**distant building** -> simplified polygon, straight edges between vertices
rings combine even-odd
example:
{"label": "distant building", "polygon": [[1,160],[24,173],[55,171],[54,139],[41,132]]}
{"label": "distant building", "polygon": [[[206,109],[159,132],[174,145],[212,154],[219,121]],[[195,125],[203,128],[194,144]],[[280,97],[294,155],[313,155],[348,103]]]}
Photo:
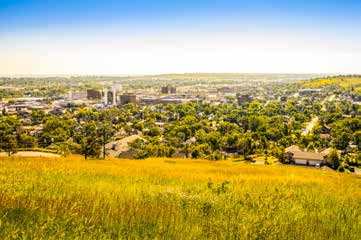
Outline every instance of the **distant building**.
{"label": "distant building", "polygon": [[106,88],[104,89],[103,90],[104,104],[105,106],[112,105],[116,105],[117,103],[117,92],[115,88],[111,88],[111,89]]}
{"label": "distant building", "polygon": [[27,97],[29,98],[17,98],[15,101],[15,102],[20,103],[28,103],[37,102],[41,102],[45,101],[45,98]]}
{"label": "distant building", "polygon": [[299,95],[303,95],[301,96],[307,95],[311,95],[317,93],[319,93],[323,90],[319,89],[300,89],[299,91]]}
{"label": "distant building", "polygon": [[146,105],[154,105],[159,103],[160,102],[160,98],[158,97],[142,97],[140,100],[140,102]]}
{"label": "distant building", "polygon": [[170,97],[168,98],[161,98],[159,101],[159,103],[166,105],[171,103],[174,104],[179,104],[191,102],[196,103],[198,102],[198,99],[194,98],[182,98],[174,97]]}
{"label": "distant building", "polygon": [[77,92],[69,92],[69,100],[77,100],[86,99],[87,97],[87,91],[79,91]]}
{"label": "distant building", "polygon": [[166,105],[171,103],[174,104],[178,104],[185,103],[185,99],[179,98],[163,98],[159,100],[159,103]]}
{"label": "distant building", "polygon": [[168,85],[167,86],[163,86],[161,89],[161,93],[164,94],[170,94],[168,93],[175,94],[176,92],[176,87]]}
{"label": "distant building", "polygon": [[168,91],[168,86],[163,86],[161,89],[161,93],[164,94],[168,94],[169,90]]}
{"label": "distant building", "polygon": [[164,129],[165,123],[163,122],[157,122],[155,123],[158,128],[162,131],[164,131]]}
{"label": "distant building", "polygon": [[136,105],[136,95],[132,94],[124,94],[120,96],[120,105],[128,104],[129,103],[134,103],[132,104]]}
{"label": "distant building", "polygon": [[197,103],[199,102],[199,99],[195,98],[188,98],[181,96],[169,96],[167,97],[143,97],[140,99],[140,103],[142,103],[148,105],[165,104],[163,105],[172,104],[181,104],[190,102]]}
{"label": "distant building", "polygon": [[87,92],[87,98],[93,100],[98,100],[102,99],[102,92],[99,90],[92,89],[88,89]]}
{"label": "distant building", "polygon": [[233,93],[235,92],[235,88],[231,87],[221,87],[223,88],[219,88],[218,91],[220,93],[225,94],[229,93]]}
{"label": "distant building", "polygon": [[251,102],[253,99],[249,96],[251,95],[245,94],[237,94],[236,96],[238,104],[238,105],[242,105],[244,103]]}

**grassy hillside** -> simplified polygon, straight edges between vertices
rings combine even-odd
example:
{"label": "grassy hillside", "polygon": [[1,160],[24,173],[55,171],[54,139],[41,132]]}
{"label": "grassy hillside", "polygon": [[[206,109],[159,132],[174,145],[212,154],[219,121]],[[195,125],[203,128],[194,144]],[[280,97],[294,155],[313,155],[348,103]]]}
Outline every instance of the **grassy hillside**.
{"label": "grassy hillside", "polygon": [[190,160],[151,159],[142,161],[122,160],[86,161],[75,157],[66,159],[27,158],[0,158],[0,239],[8,238],[93,239],[127,238],[136,239],[158,238],[173,239],[358,239],[361,235],[361,180],[358,176],[301,167],[282,166],[248,165],[243,163],[198,161]]}
{"label": "grassy hillside", "polygon": [[361,91],[361,78],[359,77],[333,77],[331,78],[322,78],[304,81],[303,80],[302,84],[304,87],[308,87],[315,88],[327,86],[336,86],[348,89],[352,87],[359,91]]}

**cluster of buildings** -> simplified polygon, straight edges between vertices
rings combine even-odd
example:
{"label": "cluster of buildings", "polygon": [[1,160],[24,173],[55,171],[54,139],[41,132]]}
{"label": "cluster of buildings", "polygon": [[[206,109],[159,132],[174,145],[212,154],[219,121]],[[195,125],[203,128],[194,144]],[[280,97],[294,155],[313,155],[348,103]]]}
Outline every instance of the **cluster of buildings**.
{"label": "cluster of buildings", "polygon": [[31,113],[31,111],[36,110],[40,110],[49,111],[52,109],[51,108],[47,103],[45,98],[38,98],[30,97],[28,98],[18,98],[5,103],[6,102],[1,102],[0,104],[3,113],[8,114],[27,113]]}
{"label": "cluster of buildings", "polygon": [[[239,103],[249,102],[253,100],[250,95],[244,94],[236,96],[234,89],[228,88],[223,88],[213,94],[212,92],[198,93],[177,93],[177,89],[175,86],[168,85],[161,87],[160,92],[156,93],[150,93],[142,92],[138,93],[130,92],[124,92],[116,88],[106,88],[103,90],[98,90],[90,89],[86,91],[76,92],[69,93],[69,101],[77,103],[88,103],[85,101],[90,100],[97,101],[101,106],[106,107],[110,105],[122,105],[130,103],[136,105],[141,104],[139,105],[174,104],[179,104],[191,102],[195,103],[211,101],[212,102],[222,102],[226,101],[226,96],[233,96],[237,98]],[[226,91],[229,95],[225,94]]]}
{"label": "cluster of buildings", "polygon": [[124,91],[121,85],[115,83],[111,86],[105,87],[102,89],[92,89],[73,91],[69,92],[67,97],[60,97],[56,100],[50,102],[46,99],[36,98],[16,99],[5,104],[0,102],[0,107],[6,112],[10,114],[39,109],[46,111],[60,111],[70,105],[82,105],[95,107],[99,109],[106,108],[110,106],[119,106],[131,103],[132,105],[181,104],[192,102],[195,103],[209,103],[213,105],[218,105],[227,102],[233,101],[237,102],[240,106],[256,100],[263,102],[280,100],[285,101],[291,97],[294,99],[301,99],[305,96],[317,96],[322,97],[321,89],[300,89],[295,97],[285,95],[279,92],[275,94],[275,89],[270,85],[265,84],[245,82],[234,84],[196,84],[192,86],[176,86],[169,84],[150,89],[136,89]]}
{"label": "cluster of buildings", "polygon": [[190,102],[196,103],[207,102],[214,104],[219,104],[227,101],[227,97],[232,97],[237,100],[240,105],[244,103],[250,102],[254,99],[251,95],[239,93],[238,88],[227,86],[220,87],[213,90],[209,89],[203,89],[203,91],[191,92],[185,92],[177,93],[177,88],[172,85],[166,85],[161,87],[158,93],[156,92],[147,92],[143,91],[139,92],[124,92],[121,85],[114,85],[116,86],[106,87],[102,90],[96,89],[90,89],[79,91],[70,91],[67,97],[63,97],[56,100],[50,101],[44,98],[35,98],[31,97],[14,99],[4,103],[0,101],[0,106],[3,112],[7,114],[29,113],[33,110],[38,109],[47,112],[60,112],[70,105],[81,105],[92,106],[98,108],[106,108],[109,106],[119,106],[131,103],[135,105],[178,104],[182,104]]}
{"label": "cluster of buildings", "polygon": [[307,89],[305,88],[306,89],[301,89],[298,91],[299,95],[304,96],[309,96],[314,94],[318,94],[322,92],[322,89],[308,88]]}

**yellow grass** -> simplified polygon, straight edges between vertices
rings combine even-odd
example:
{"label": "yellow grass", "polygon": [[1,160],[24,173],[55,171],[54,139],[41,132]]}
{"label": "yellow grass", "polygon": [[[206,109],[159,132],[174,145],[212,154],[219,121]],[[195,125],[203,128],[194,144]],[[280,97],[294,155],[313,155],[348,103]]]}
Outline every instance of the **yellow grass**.
{"label": "yellow grass", "polygon": [[360,78],[340,77],[338,78],[320,78],[320,79],[304,81],[302,84],[304,87],[308,87],[315,88],[321,87],[329,85],[336,85],[344,88],[348,88],[352,86],[357,87],[359,87],[361,84],[361,78]]}
{"label": "yellow grass", "polygon": [[251,155],[250,158],[255,161],[264,163],[267,162],[268,164],[272,164],[278,162],[278,159],[272,156],[267,156],[263,154],[254,154],[256,155]]}
{"label": "yellow grass", "polygon": [[308,168],[277,165],[254,165],[224,161],[218,162],[199,160],[168,159],[128,160],[113,159],[84,161],[81,157],[74,156],[69,158],[54,159],[48,158],[0,158],[0,238],[107,239],[121,238],[128,239],[164,238],[169,239],[359,239],[361,232],[361,179],[355,175],[345,174]]}

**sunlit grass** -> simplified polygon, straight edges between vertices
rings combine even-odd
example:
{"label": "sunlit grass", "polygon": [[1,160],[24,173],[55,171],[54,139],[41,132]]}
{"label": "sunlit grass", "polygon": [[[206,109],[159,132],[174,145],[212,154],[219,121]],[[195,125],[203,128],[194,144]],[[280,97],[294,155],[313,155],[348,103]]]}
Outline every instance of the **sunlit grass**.
{"label": "sunlit grass", "polygon": [[167,159],[127,160],[84,160],[80,157],[74,157],[64,159],[30,158],[1,158],[0,163],[0,238],[58,238],[103,239],[120,238],[213,239],[359,239],[361,232],[361,180],[358,176],[302,167],[255,165],[228,161],[218,162],[199,160]]}
{"label": "sunlit grass", "polygon": [[357,88],[358,87],[361,85],[361,78],[337,77],[339,78],[322,78],[314,80],[310,80],[304,81],[302,85],[305,87],[309,87],[314,88],[321,87],[329,85],[336,85],[344,88],[348,88],[352,86]]}

